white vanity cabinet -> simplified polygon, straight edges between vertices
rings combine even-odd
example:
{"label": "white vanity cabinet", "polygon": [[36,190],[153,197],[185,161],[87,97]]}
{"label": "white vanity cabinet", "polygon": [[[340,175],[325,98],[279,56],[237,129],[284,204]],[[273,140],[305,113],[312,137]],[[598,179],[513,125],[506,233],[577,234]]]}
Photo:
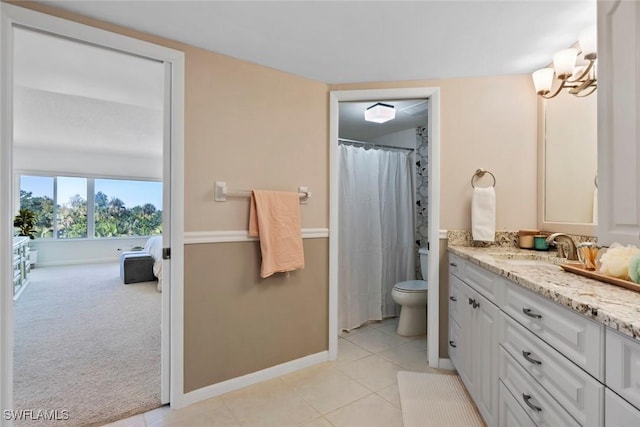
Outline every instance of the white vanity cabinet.
{"label": "white vanity cabinet", "polygon": [[597,5],[598,25],[598,177],[599,184],[598,225],[598,242],[607,245],[615,242],[638,245],[640,236],[640,0],[629,1],[625,0],[605,1],[599,0]]}
{"label": "white vanity cabinet", "polygon": [[449,325],[450,331],[449,344],[451,360],[488,426],[497,425],[498,395],[498,372],[498,324],[499,310],[496,304],[486,296],[492,296],[496,292],[497,284],[501,279],[496,275],[469,263],[452,254],[449,259],[450,267],[449,283],[450,289],[449,298],[450,316]]}
{"label": "white vanity cabinet", "polygon": [[605,336],[604,325],[560,305],[516,283],[451,253],[449,257],[449,304],[450,356],[487,426],[605,427]]}

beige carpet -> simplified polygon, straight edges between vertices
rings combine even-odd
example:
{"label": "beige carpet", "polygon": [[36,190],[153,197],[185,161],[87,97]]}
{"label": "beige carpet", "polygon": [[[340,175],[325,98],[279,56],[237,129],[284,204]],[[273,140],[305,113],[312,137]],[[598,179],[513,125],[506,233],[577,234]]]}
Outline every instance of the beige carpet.
{"label": "beige carpet", "polygon": [[16,426],[96,426],[160,406],[160,346],[161,294],[156,291],[156,281],[125,285],[120,281],[118,264],[92,264],[94,265],[35,268],[32,272],[30,283],[14,306],[15,332],[14,373],[14,410],[49,410],[68,411],[68,421],[19,421]]}
{"label": "beige carpet", "polygon": [[455,375],[429,374],[423,373],[400,371],[398,375],[398,382],[404,427],[483,427],[484,424],[474,405],[468,396],[459,377]]}

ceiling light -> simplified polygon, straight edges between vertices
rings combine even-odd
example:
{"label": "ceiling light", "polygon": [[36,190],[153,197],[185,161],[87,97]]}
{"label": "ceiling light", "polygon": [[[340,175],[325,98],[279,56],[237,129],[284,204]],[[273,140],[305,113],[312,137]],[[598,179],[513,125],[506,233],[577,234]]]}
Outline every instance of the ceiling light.
{"label": "ceiling light", "polygon": [[[596,28],[592,27],[582,32],[579,38],[580,52],[576,49],[565,49],[555,54],[553,60],[553,68],[547,68],[536,71],[532,75],[536,93],[544,98],[552,98],[558,95],[562,89],[567,89],[569,93],[579,97],[586,97],[595,91],[597,87],[597,82],[595,71],[597,55],[596,50]],[[553,78],[555,74],[560,83],[556,90],[552,93]]]}
{"label": "ceiling light", "polygon": [[365,109],[364,116],[366,121],[378,123],[382,123],[386,122],[395,118],[395,107],[392,105],[381,103],[377,103]]}

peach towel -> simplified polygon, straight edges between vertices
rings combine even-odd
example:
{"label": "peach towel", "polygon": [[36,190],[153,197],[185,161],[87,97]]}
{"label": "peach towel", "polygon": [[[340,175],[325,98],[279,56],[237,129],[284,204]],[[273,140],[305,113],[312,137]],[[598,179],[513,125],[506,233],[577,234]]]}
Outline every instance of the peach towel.
{"label": "peach towel", "polygon": [[262,257],[261,277],[266,278],[277,272],[285,272],[304,268],[304,256],[302,240],[300,213],[300,199],[298,193],[289,192],[252,190],[249,218],[249,237],[259,237]]}

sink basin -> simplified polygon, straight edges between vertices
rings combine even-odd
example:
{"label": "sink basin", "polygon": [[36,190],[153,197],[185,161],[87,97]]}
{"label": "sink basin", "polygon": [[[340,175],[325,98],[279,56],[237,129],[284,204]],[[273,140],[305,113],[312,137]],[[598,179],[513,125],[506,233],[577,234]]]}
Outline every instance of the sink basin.
{"label": "sink basin", "polygon": [[522,261],[527,260],[531,261],[535,260],[537,261],[549,259],[546,257],[533,253],[507,253],[501,252],[499,253],[489,253],[490,256],[497,260],[518,261]]}
{"label": "sink basin", "polygon": [[511,252],[499,252],[495,253],[488,253],[497,263],[506,265],[517,266],[540,266],[552,264],[559,264],[567,260],[564,258],[559,258],[547,253],[533,253]]}
{"label": "sink basin", "polygon": [[548,261],[539,259],[523,259],[519,258],[513,259],[504,258],[502,259],[496,259],[497,263],[510,265],[517,266],[522,266],[526,265],[531,266],[539,266],[548,263]]}

